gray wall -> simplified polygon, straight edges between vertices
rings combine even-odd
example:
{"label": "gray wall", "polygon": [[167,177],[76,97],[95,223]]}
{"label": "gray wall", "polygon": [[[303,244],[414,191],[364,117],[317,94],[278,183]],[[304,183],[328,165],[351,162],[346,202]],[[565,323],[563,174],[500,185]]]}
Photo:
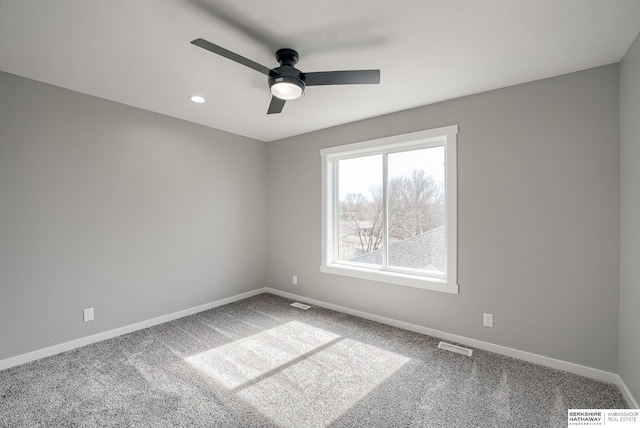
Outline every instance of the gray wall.
{"label": "gray wall", "polygon": [[[619,251],[619,106],[618,65],[607,66],[458,99],[268,143],[268,285],[281,290],[463,336],[617,373],[618,359]],[[320,149],[327,147],[459,123],[458,157],[459,217],[459,296],[320,273]],[[482,312],[494,313],[494,329],[482,327]],[[298,286],[291,285],[291,275],[298,275]]]}
{"label": "gray wall", "polygon": [[637,366],[640,361],[640,193],[640,37],[639,35],[621,62],[620,71],[620,115],[621,213],[620,233],[621,237],[620,264],[620,325],[619,374],[635,398],[640,400],[640,371]]}
{"label": "gray wall", "polygon": [[[210,302],[264,286],[266,239],[264,212],[266,208],[266,143],[256,141],[0,72],[0,360],[9,357]],[[82,309],[94,306],[96,321],[82,323]]]}

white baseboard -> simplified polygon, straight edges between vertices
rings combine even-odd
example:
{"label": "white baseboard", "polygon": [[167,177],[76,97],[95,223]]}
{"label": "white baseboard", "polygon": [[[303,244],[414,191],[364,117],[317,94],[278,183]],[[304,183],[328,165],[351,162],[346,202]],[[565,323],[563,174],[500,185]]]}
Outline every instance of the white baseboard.
{"label": "white baseboard", "polygon": [[388,325],[454,342],[503,355],[534,363],[548,367],[615,384],[619,387],[629,406],[633,408],[638,408],[638,404],[622,380],[617,374],[536,354],[461,336],[386,317],[381,316],[341,306],[279,290],[267,287],[264,291],[283,297],[309,304],[344,313]]}
{"label": "white baseboard", "polygon": [[262,288],[202,305],[126,326],[70,341],[49,347],[2,360],[0,360],[0,370],[2,370],[61,353],[94,343],[167,322],[230,303],[260,294],[264,293],[266,290]]}
{"label": "white baseboard", "polygon": [[620,389],[627,402],[628,403],[630,408],[637,409],[639,409],[638,403],[632,395],[631,393],[624,382],[619,376],[620,375],[616,375],[617,379],[616,385],[617,383],[617,385]]}
{"label": "white baseboard", "polygon": [[617,385],[631,408],[639,408],[638,403],[632,395],[621,378],[617,374],[519,350],[457,335],[390,318],[377,315],[267,287],[265,287],[202,305],[126,326],[23,354],[0,361],[0,371],[9,368],[78,348],[86,345],[115,337],[160,324],[264,293],[268,293],[355,316],[388,325],[423,334],[511,357],[576,374]]}

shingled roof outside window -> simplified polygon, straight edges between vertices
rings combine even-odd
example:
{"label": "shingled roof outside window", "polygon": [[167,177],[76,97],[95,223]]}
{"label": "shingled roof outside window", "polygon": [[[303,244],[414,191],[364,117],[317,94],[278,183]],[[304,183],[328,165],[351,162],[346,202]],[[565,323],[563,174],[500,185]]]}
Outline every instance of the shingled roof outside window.
{"label": "shingled roof outside window", "polygon": [[[445,226],[443,225],[420,234],[393,244],[389,247],[389,266],[398,266],[415,269],[443,272],[445,271]],[[381,265],[382,263],[382,248],[354,259],[351,261],[363,263]]]}

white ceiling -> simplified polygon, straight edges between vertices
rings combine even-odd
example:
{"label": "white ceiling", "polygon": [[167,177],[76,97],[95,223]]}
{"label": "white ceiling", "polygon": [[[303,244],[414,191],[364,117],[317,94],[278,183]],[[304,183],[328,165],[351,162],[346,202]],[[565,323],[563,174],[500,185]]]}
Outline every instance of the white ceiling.
{"label": "white ceiling", "polygon": [[[292,1],[268,0],[0,0],[0,70],[264,141],[269,141],[466,95],[620,61],[640,30],[640,0],[302,0]],[[288,102],[281,115],[266,115],[270,95],[265,75],[189,44],[191,40],[201,37],[271,68],[277,66],[274,55],[277,48],[288,47],[300,52],[299,70],[310,71],[380,68],[382,84],[307,88],[303,98]],[[208,101],[200,106],[188,100],[193,93],[203,95]]]}

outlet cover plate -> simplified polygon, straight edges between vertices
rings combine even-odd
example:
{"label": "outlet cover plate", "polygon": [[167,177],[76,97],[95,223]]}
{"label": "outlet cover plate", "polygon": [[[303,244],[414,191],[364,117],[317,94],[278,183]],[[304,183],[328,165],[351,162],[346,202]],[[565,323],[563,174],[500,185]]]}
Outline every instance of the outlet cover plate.
{"label": "outlet cover plate", "polygon": [[493,327],[493,314],[485,313],[484,312],[483,319],[483,325],[487,327]]}
{"label": "outlet cover plate", "polygon": [[94,320],[94,308],[88,308],[83,310],[83,318],[84,322],[86,322]]}

